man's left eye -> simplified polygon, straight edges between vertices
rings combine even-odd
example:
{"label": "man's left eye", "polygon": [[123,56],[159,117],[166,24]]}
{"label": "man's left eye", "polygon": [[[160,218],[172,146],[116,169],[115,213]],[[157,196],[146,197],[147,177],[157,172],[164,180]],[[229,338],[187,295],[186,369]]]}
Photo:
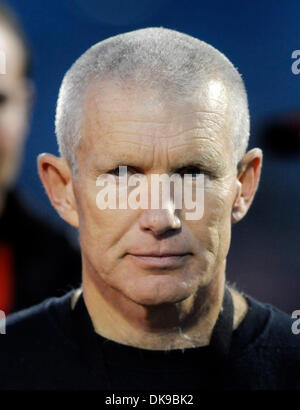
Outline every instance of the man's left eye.
{"label": "man's left eye", "polygon": [[196,176],[204,173],[205,172],[201,169],[197,167],[185,167],[180,170],[180,174],[183,175],[187,174],[188,175],[192,175],[193,180]]}

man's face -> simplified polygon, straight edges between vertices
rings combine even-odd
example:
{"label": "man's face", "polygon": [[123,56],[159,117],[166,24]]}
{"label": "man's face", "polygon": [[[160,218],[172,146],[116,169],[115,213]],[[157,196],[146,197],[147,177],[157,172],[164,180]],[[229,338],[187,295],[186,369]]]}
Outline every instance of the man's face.
{"label": "man's face", "polygon": [[27,127],[27,122],[28,100],[26,90],[27,90],[23,75],[23,64],[24,54],[18,40],[12,32],[2,23],[0,23],[0,47],[1,53],[4,53],[6,58],[6,74],[0,74],[0,189],[6,190],[11,186],[15,179],[20,164]]}
{"label": "man's face", "polygon": [[[230,134],[229,108],[226,89],[220,81],[208,81],[194,98],[188,101],[182,100],[175,104],[154,90],[119,89],[110,84],[99,88],[97,83],[92,84],[87,94],[81,141],[77,150],[78,174],[74,182],[74,189],[78,212],[84,276],[88,275],[102,289],[106,289],[103,296],[107,298],[112,287],[121,296],[143,305],[154,305],[185,300],[216,278],[216,272],[223,266],[230,245],[231,213],[236,191],[236,178]],[[122,165],[127,166],[130,174],[137,172],[146,175],[149,182],[151,174],[195,173],[196,166],[205,174],[204,215],[200,220],[185,220],[185,209],[176,210],[170,205],[169,209],[99,209],[96,204],[96,198],[100,188],[96,184],[98,175],[110,173],[117,179],[115,169]],[[158,252],[184,254],[176,258],[173,265],[163,268],[153,266],[135,255]]]}

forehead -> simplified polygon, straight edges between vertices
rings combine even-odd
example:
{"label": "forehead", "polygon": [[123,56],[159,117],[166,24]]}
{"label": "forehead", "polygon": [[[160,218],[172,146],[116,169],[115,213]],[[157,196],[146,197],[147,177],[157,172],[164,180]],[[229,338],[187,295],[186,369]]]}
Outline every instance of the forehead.
{"label": "forehead", "polygon": [[97,154],[97,146],[101,147],[101,152],[109,156],[140,156],[145,161],[153,162],[154,151],[159,155],[160,149],[162,154],[167,151],[168,160],[177,163],[186,159],[187,155],[198,157],[205,157],[217,160],[222,158],[226,154],[231,155],[231,144],[228,115],[228,96],[226,88],[220,80],[211,80],[203,84],[200,89],[188,98],[175,96],[171,92],[165,93],[160,89],[143,89],[134,87],[128,82],[121,87],[111,83],[94,82],[90,84],[86,94],[82,127],[82,146],[88,147],[89,155]]}

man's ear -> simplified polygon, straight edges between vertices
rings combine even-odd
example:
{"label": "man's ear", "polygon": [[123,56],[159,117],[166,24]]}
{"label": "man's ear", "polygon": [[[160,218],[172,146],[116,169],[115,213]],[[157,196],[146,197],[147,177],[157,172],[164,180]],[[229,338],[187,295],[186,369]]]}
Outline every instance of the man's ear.
{"label": "man's ear", "polygon": [[259,184],[260,177],[262,164],[262,151],[258,148],[254,148],[245,154],[239,165],[239,169],[237,177],[237,192],[235,200],[233,205],[232,212],[232,223],[235,223],[241,220],[246,214],[252,202]]}
{"label": "man's ear", "polygon": [[73,182],[71,169],[66,159],[49,154],[42,154],[38,156],[38,169],[39,175],[51,203],[62,218],[71,225],[75,227],[79,226],[78,214],[76,204],[73,188]]}

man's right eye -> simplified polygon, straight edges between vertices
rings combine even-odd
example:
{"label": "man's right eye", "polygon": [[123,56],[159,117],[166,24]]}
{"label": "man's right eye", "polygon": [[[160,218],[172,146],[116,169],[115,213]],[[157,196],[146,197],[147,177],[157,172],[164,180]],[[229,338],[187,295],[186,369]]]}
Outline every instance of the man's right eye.
{"label": "man's right eye", "polygon": [[119,178],[124,178],[128,176],[128,172],[134,172],[129,168],[131,167],[124,166],[120,166],[109,172],[112,174],[118,177]]}

